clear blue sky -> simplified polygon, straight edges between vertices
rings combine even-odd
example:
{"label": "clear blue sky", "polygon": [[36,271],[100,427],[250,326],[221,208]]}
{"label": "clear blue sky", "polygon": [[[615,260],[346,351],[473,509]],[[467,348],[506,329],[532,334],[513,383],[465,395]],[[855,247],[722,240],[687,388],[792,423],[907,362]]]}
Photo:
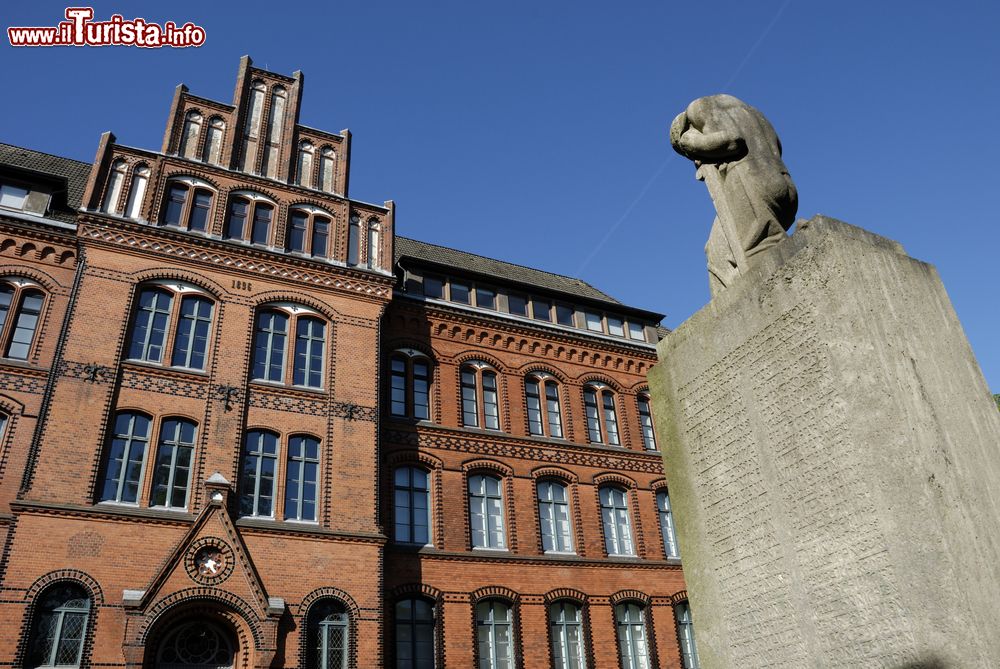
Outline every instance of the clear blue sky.
{"label": "clear blue sky", "polygon": [[[239,57],[248,52],[257,65],[285,73],[300,69],[306,74],[302,123],[335,131],[348,126],[354,134],[352,196],[369,201],[396,200],[398,233],[583,278],[630,304],[667,313],[665,324],[674,328],[708,301],[703,249],[713,215],[711,202],[688,162],[673,155],[667,140],[667,124],[692,98],[727,91],[760,108],[777,128],[800,196],[799,216],[824,213],[899,240],[911,255],[937,265],[992,389],[1000,393],[998,281],[1000,162],[1000,3],[984,2],[747,0],[743,1],[598,3],[588,1],[428,2],[119,2],[94,2],[98,19],[116,12],[155,21],[195,22],[207,28],[206,46],[189,50],[106,48],[11,49],[3,38],[0,57],[6,81],[0,113],[0,140],[91,161],[101,132],[111,128],[122,143],[158,150],[174,85],[184,81],[195,94],[230,101]],[[3,25],[56,25],[65,3],[4,3]]]}

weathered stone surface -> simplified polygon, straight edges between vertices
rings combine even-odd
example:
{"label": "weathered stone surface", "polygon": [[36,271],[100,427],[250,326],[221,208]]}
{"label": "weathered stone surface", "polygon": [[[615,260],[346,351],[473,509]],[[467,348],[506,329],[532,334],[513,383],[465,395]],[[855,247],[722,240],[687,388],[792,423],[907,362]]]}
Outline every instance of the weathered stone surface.
{"label": "weathered stone surface", "polygon": [[838,221],[818,216],[760,258],[749,277],[721,293],[659,344],[660,363],[651,376],[665,461],[703,666],[709,669],[727,667],[893,667],[1000,667],[1000,417],[935,268],[907,256],[899,244]]}

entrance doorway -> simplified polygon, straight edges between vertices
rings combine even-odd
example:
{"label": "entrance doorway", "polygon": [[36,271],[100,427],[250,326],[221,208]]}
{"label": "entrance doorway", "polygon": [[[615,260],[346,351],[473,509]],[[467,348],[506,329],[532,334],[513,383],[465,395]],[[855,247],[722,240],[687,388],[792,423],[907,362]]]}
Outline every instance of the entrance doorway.
{"label": "entrance doorway", "polygon": [[233,669],[237,645],[233,635],[215,623],[202,619],[178,623],[163,638],[156,652],[154,668],[159,669]]}

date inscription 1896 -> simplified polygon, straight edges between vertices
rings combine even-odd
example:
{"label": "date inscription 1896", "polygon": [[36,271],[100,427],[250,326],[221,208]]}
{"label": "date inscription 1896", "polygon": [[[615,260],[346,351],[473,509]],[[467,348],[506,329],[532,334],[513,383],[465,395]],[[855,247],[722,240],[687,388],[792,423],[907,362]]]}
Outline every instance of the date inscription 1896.
{"label": "date inscription 1896", "polygon": [[247,291],[252,291],[252,283],[248,281],[238,280],[232,280],[232,288],[236,290]]}

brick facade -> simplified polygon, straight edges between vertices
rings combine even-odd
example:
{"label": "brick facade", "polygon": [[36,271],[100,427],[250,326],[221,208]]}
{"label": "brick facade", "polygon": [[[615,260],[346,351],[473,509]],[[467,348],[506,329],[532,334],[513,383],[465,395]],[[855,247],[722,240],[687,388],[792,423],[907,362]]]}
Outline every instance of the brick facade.
{"label": "brick facade", "polygon": [[[423,601],[433,609],[433,656],[436,667],[486,667],[477,605],[496,601],[508,608],[514,668],[553,667],[550,610],[559,601],[579,606],[586,667],[619,667],[616,605],[634,602],[642,611],[650,667],[682,667],[674,607],[686,598],[679,559],[667,555],[655,495],[666,487],[659,453],[643,442],[640,403],[655,350],[644,334],[616,337],[611,315],[602,335],[581,326],[589,310],[619,313],[653,341],[657,316],[621,305],[581,282],[491,261],[502,271],[487,271],[470,255],[447,268],[421,245],[396,248],[393,204],[371,205],[348,197],[350,133],[326,133],[297,124],[304,79],[259,70],[243,58],[232,105],[199,98],[178,86],[160,152],[125,147],[106,133],[92,166],[7,147],[0,180],[53,194],[45,217],[0,211],[0,279],[12,294],[0,345],[8,347],[28,290],[44,296],[26,359],[0,358],[0,412],[7,417],[0,453],[0,532],[5,539],[0,567],[0,664],[45,665],[45,634],[69,640],[68,631],[43,626],[85,620],[77,656],[57,664],[116,667],[164,666],[192,621],[221,638],[226,650],[211,661],[239,667],[314,667],[316,639],[345,639],[349,667],[407,666],[397,603]],[[455,282],[451,302],[413,288],[423,276],[446,271],[469,284],[488,276],[502,305],[518,290],[577,305],[568,325],[518,317],[513,308],[462,305]],[[397,472],[406,466],[426,475],[429,512],[406,508],[428,521],[427,541],[399,541]],[[566,486],[572,550],[544,551],[538,503],[540,481]],[[487,370],[496,384],[494,428],[464,426],[462,369]],[[558,386],[560,437],[537,435],[528,406],[526,379],[535,372]],[[474,546],[470,486],[481,475],[501,483],[485,523],[501,523],[502,547]],[[608,555],[599,491],[604,485],[624,493],[631,555]],[[617,446],[591,443],[585,385],[607,394],[598,421],[617,421]],[[416,405],[413,359],[428,368],[427,416]],[[49,604],[62,585],[81,595],[72,609]],[[276,456],[250,456],[258,437],[273,440]],[[180,424],[191,426],[192,443],[164,436]],[[196,340],[195,303],[205,310],[205,335]],[[476,400],[481,421],[490,410],[481,385]],[[393,359],[412,361],[404,376],[394,376]],[[294,449],[318,443],[316,455]]]}

